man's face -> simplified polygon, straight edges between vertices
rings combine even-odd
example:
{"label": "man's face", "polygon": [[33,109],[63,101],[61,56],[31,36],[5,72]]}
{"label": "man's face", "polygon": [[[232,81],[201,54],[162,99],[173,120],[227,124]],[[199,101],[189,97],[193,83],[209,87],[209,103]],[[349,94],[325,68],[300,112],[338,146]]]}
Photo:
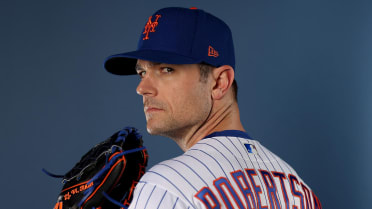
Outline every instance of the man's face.
{"label": "man's face", "polygon": [[199,66],[197,64],[177,65],[150,62],[142,60],[138,60],[137,65],[137,72],[140,76],[141,80],[137,88],[137,93],[143,96],[144,110],[147,122],[147,129],[150,134],[161,135],[169,137],[174,139],[181,138],[187,134],[191,130],[196,130],[205,122],[209,115],[212,107],[211,92],[209,79],[205,82],[201,82]]}

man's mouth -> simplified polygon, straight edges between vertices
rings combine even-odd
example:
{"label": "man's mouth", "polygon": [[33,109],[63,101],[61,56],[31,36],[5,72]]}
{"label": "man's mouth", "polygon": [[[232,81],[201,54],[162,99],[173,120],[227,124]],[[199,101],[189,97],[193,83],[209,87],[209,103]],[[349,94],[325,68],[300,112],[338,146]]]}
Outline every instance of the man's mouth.
{"label": "man's mouth", "polygon": [[144,112],[147,113],[152,113],[160,111],[162,111],[162,109],[155,107],[149,106],[145,106],[144,108]]}

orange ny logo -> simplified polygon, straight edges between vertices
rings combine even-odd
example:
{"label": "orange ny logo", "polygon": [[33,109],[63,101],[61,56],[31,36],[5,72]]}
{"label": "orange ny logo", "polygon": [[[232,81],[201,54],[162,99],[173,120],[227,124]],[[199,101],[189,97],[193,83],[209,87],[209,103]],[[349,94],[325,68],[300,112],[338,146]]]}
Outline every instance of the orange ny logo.
{"label": "orange ny logo", "polygon": [[150,32],[155,32],[155,28],[156,28],[158,24],[158,19],[162,16],[160,15],[156,15],[156,18],[154,22],[152,22],[152,16],[149,17],[148,21],[145,26],[145,28],[143,34],[146,34],[144,38],[142,39],[145,40],[149,39],[149,37],[148,36]]}

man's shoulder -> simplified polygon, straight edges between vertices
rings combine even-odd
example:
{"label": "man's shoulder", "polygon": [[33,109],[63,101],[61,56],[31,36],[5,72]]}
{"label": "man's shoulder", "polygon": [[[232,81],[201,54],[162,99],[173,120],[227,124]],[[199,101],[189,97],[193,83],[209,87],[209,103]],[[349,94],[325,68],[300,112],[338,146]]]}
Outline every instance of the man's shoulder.
{"label": "man's shoulder", "polygon": [[142,178],[143,181],[150,181],[153,183],[159,182],[163,183],[165,181],[171,181],[168,179],[174,179],[174,177],[180,178],[184,177],[183,172],[189,167],[188,165],[189,161],[187,155],[183,154],[183,155],[166,160],[156,164],[147,171]]}
{"label": "man's shoulder", "polygon": [[141,178],[139,183],[140,187],[152,188],[158,192],[163,193],[167,193],[168,198],[182,200],[183,204],[192,205],[191,200],[198,186],[199,181],[196,176],[195,173],[190,166],[188,166],[186,157],[182,155],[181,156],[166,160],[159,163],[150,168]]}

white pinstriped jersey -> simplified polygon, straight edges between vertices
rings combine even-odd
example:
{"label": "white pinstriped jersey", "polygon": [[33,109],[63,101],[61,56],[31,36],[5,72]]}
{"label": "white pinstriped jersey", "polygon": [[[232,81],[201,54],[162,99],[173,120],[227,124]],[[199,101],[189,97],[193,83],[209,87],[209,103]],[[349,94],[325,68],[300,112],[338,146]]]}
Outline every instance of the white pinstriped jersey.
{"label": "white pinstriped jersey", "polygon": [[213,133],[201,140],[181,156],[159,163],[146,172],[137,185],[132,202],[129,208],[162,208],[166,209],[177,208],[239,208],[262,209],[316,209],[321,208],[319,200],[311,190],[288,164],[263,146],[257,141],[251,140],[245,132],[232,130]]}

